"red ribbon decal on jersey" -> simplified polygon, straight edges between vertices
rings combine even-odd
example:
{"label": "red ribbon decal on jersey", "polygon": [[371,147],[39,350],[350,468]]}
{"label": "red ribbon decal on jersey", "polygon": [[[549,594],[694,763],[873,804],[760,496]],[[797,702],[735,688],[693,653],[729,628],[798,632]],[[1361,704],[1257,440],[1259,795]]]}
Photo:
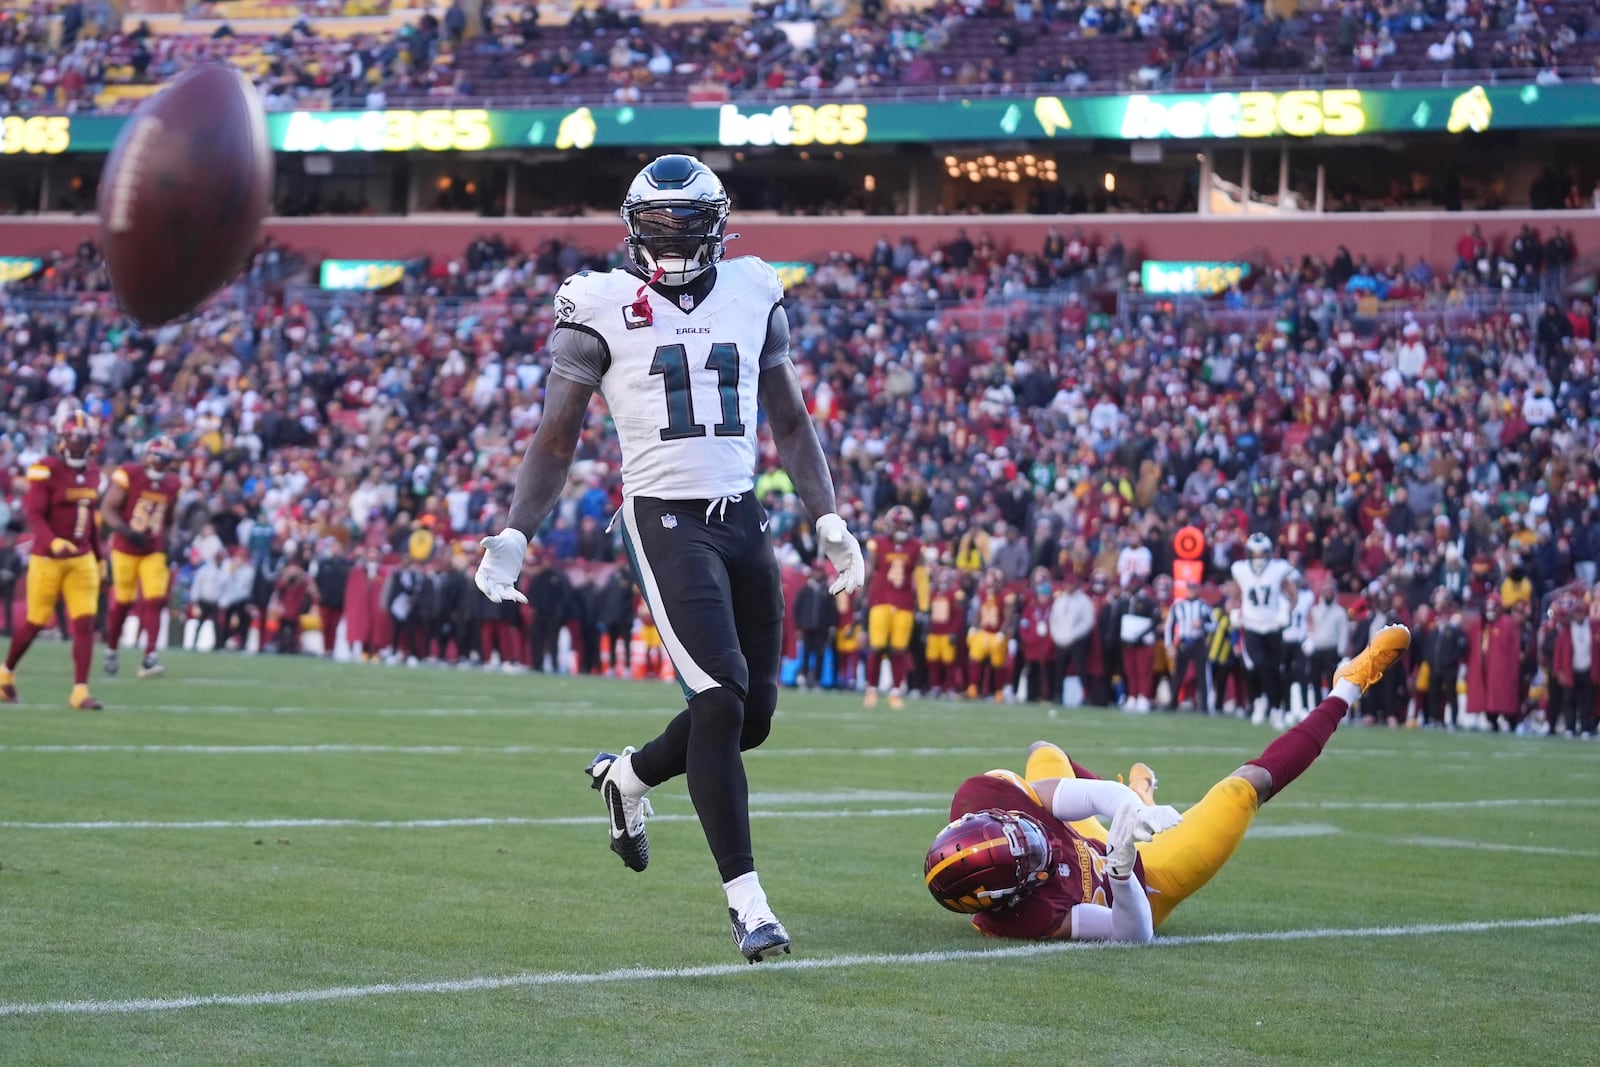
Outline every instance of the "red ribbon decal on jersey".
{"label": "red ribbon decal on jersey", "polygon": [[647,282],[639,287],[635,300],[629,307],[634,320],[642,325],[653,325],[653,310],[648,300],[648,292],[649,286],[655,284],[664,276],[664,271],[658,266]]}

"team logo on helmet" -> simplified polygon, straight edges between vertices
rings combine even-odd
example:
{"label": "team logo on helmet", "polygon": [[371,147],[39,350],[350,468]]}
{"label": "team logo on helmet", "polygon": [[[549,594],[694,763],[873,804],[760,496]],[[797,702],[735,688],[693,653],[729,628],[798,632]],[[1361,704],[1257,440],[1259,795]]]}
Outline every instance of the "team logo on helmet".
{"label": "team logo on helmet", "polygon": [[1036,885],[1048,878],[1054,850],[1044,829],[1032,817],[1020,812],[991,809],[981,812],[967,814],[945,826],[930,846],[925,863],[925,883],[933,897],[946,909],[962,913],[972,913],[1014,906]]}
{"label": "team logo on helmet", "polygon": [[712,267],[723,255],[727,219],[731,204],[725,188],[713,172],[694,156],[665,154],[642,169],[629,186],[620,212],[629,231],[626,243],[628,258],[639,271],[670,286],[686,285]]}

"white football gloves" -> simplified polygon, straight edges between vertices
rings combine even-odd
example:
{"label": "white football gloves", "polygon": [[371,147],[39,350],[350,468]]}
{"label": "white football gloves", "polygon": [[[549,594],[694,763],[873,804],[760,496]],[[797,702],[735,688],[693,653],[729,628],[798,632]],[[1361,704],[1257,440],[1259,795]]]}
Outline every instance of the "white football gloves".
{"label": "white football gloves", "polygon": [[483,556],[475,574],[475,582],[480,591],[492,602],[499,603],[509,600],[526,605],[528,599],[516,588],[529,541],[519,530],[508,527],[500,533],[484,538],[481,544]]}
{"label": "white football gloves", "polygon": [[1151,841],[1155,835],[1178,825],[1183,817],[1175,808],[1166,805],[1148,806],[1131,802],[1122,805],[1114,816],[1107,834],[1107,874],[1122,881],[1130,876],[1137,853],[1135,843]]}
{"label": "white football gloves", "polygon": [[830,594],[853,593],[862,586],[865,576],[864,560],[859,542],[849,530],[844,520],[837,513],[831,513],[818,518],[814,526],[825,554],[838,573],[836,580],[829,587]]}

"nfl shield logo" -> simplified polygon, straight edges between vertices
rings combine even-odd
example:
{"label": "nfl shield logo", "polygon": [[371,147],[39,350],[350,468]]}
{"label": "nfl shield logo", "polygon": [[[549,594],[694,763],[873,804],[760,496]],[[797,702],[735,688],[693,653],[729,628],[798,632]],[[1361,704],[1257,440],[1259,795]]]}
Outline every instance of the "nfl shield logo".
{"label": "nfl shield logo", "polygon": [[695,300],[694,296],[688,293],[681,293],[678,298],[678,302],[681,308],[686,312],[692,311],[695,305]]}
{"label": "nfl shield logo", "polygon": [[674,514],[666,514],[661,517],[662,526],[666,529],[675,529],[678,524],[677,516]]}

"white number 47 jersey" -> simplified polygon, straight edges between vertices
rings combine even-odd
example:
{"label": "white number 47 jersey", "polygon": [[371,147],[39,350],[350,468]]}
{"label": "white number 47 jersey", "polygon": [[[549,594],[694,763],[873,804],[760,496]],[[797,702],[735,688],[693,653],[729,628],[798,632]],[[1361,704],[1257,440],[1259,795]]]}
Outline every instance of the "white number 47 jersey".
{"label": "white number 47 jersey", "polygon": [[1244,630],[1257,633],[1269,633],[1283,630],[1288,623],[1290,606],[1283,590],[1284,582],[1293,570],[1284,559],[1269,559],[1259,575],[1247,560],[1233,562],[1231,569],[1232,576],[1241,591],[1241,625]]}
{"label": "white number 47 jersey", "polygon": [[674,297],[646,289],[647,311],[635,306],[643,279],[627,271],[583,272],[566,279],[555,297],[556,323],[551,339],[553,373],[597,388],[606,402],[620,442],[624,494],[673,500],[710,499],[751,491],[756,458],[757,386],[760,372],[788,360],[788,322],[781,306],[784,289],[774,269],[758,257],[742,257],[718,263],[713,284],[691,284]]}

